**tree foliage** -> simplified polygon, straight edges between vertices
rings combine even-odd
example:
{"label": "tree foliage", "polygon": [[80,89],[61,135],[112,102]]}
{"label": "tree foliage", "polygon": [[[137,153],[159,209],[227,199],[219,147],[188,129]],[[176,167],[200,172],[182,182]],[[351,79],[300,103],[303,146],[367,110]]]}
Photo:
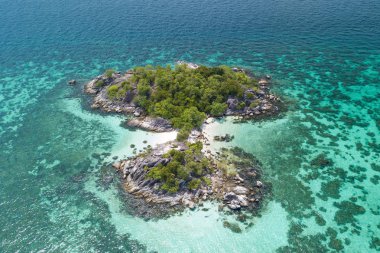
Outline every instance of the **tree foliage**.
{"label": "tree foliage", "polygon": [[210,182],[203,177],[210,172],[209,161],[203,156],[201,151],[203,147],[201,141],[193,144],[188,144],[187,150],[181,151],[174,149],[171,150],[162,157],[164,157],[170,160],[166,165],[160,164],[154,167],[147,173],[147,177],[150,178],[159,180],[162,184],[161,189],[172,193],[178,191],[181,183],[182,183],[188,188],[192,190],[197,189],[203,184],[209,185]]}
{"label": "tree foliage", "polygon": [[111,69],[107,69],[104,74],[107,78],[111,78],[112,76],[115,72],[115,70]]}
{"label": "tree foliage", "polygon": [[[192,129],[200,126],[206,117],[206,115],[217,116],[222,116],[225,112],[227,108],[226,100],[231,97],[243,99],[245,90],[249,88],[255,89],[257,82],[242,72],[235,72],[230,68],[226,66],[212,67],[201,66],[196,69],[189,68],[185,65],[178,65],[173,69],[169,66],[164,67],[148,65],[144,67],[137,67],[133,69],[131,78],[119,87],[118,92],[111,91],[108,96],[113,99],[123,99],[127,91],[133,87],[133,92],[134,96],[133,101],[144,110],[147,114],[162,117],[170,120],[175,128],[184,129],[188,132]],[[244,108],[245,104],[242,103],[238,106]]]}
{"label": "tree foliage", "polygon": [[210,106],[210,114],[214,116],[217,116],[218,117],[223,115],[227,108],[227,105],[225,103],[221,103],[215,102]]}

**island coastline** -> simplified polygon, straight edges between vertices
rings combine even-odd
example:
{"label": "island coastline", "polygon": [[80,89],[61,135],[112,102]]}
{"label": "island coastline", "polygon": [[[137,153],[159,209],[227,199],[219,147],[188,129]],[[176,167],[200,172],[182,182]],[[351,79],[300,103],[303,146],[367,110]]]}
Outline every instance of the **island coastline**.
{"label": "island coastline", "polygon": [[[132,99],[137,95],[137,85],[125,93],[122,99],[110,99],[109,93],[110,87],[122,84],[129,81],[134,75],[134,70],[129,70],[124,74],[114,71],[98,76],[85,85],[84,89],[85,93],[93,95],[93,101],[91,107],[106,112],[122,113],[129,116],[125,127],[142,129],[146,131],[159,132],[179,131],[176,141],[169,141],[150,148],[133,157],[117,161],[112,165],[122,177],[123,189],[128,193],[150,206],[160,206],[167,210],[188,208],[192,209],[206,201],[216,201],[221,203],[221,211],[225,207],[233,212],[242,210],[255,212],[259,207],[267,186],[260,180],[261,170],[259,163],[253,163],[254,158],[240,149],[225,149],[214,153],[208,148],[210,141],[204,135],[202,131],[202,125],[212,123],[214,116],[207,114],[200,126],[196,127],[179,140],[181,130],[174,127],[170,120],[156,115],[150,115]],[[270,117],[279,113],[281,102],[279,98],[270,92],[270,76],[265,76],[257,79],[257,86],[253,89],[246,89],[241,99],[244,103],[243,107],[237,108],[238,104],[243,104],[235,97],[229,97],[225,102],[226,110],[216,117],[228,117],[233,116],[243,120]],[[201,177],[195,176],[193,171],[181,179],[175,178],[175,183],[171,183],[171,188],[164,188],[166,184],[161,177],[152,178],[151,172],[159,167],[163,168],[175,159],[172,157],[168,158],[168,153],[177,151],[184,154],[193,145],[200,145],[199,154],[194,158],[197,163],[201,159],[207,159],[209,169]],[[215,136],[214,141],[230,141],[234,137],[227,134],[226,136]],[[177,62],[192,70],[196,70],[200,66],[192,63]],[[232,172],[227,172],[221,168],[234,163]],[[233,72],[243,73],[248,76],[245,70],[240,68],[232,68]],[[182,166],[186,169],[187,163],[183,162]],[[196,188],[188,187],[192,184],[196,184]],[[245,105],[254,103],[254,107]],[[237,159],[228,159],[232,156]],[[250,74],[248,78],[253,78]],[[254,97],[254,100],[248,98]]]}

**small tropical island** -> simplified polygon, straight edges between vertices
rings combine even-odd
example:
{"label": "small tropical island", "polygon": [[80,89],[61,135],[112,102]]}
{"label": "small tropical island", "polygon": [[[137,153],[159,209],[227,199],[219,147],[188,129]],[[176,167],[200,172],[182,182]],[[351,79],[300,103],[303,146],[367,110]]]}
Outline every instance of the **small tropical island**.
{"label": "small tropical island", "polygon": [[[156,132],[177,131],[176,141],[170,141],[148,149],[133,157],[116,162],[112,165],[122,174],[124,190],[147,203],[167,207],[180,207],[193,209],[197,205],[206,200],[217,200],[230,210],[255,210],[259,205],[266,187],[260,179],[261,171],[259,162],[251,155],[238,148],[224,149],[213,153],[209,148],[210,143],[202,131],[202,126],[211,122],[213,118],[228,116],[237,116],[243,119],[259,118],[273,115],[279,112],[280,99],[269,91],[270,76],[258,77],[244,69],[225,66],[211,67],[178,61],[174,68],[169,65],[165,67],[157,66],[136,67],[124,73],[108,70],[85,85],[85,92],[93,95],[92,107],[107,112],[123,113],[129,115],[126,125]],[[234,137],[227,134],[226,136],[214,136],[214,141],[230,141]]]}

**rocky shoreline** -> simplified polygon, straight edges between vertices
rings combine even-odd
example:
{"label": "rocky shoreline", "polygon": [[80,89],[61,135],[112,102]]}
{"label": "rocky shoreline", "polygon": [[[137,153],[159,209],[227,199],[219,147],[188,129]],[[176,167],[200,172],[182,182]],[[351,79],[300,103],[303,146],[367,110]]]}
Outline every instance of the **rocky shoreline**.
{"label": "rocky shoreline", "polygon": [[[107,87],[119,84],[126,81],[132,77],[134,71],[130,70],[125,73],[115,72],[110,75],[103,74],[98,76],[89,82],[84,87],[84,92],[94,96],[92,101],[91,108],[95,109],[99,109],[105,112],[123,113],[135,117],[127,122],[127,126],[140,128],[148,131],[159,132],[172,131],[174,130],[168,121],[162,118],[155,119],[150,116],[141,108],[134,103],[133,98],[136,93],[136,87],[126,93],[123,100],[113,100],[108,97],[107,92]],[[244,101],[246,104],[254,102],[254,106],[244,106],[243,108],[239,105],[242,101],[236,98],[231,97],[226,102],[227,108],[224,114],[220,116],[237,116],[246,119],[250,119],[274,115],[280,112],[281,99],[270,92],[271,76],[263,76],[258,79],[258,89],[248,89],[244,91]],[[176,64],[187,64],[188,68],[195,69],[199,67],[198,64],[182,62],[181,61]],[[246,73],[246,70],[239,68],[233,68],[233,71]]]}
{"label": "rocky shoreline", "polygon": [[[206,146],[202,151],[202,155],[208,159],[213,170],[207,177],[211,183],[207,186],[203,186],[195,190],[190,190],[186,187],[180,186],[179,190],[175,193],[169,193],[160,188],[161,184],[159,180],[156,180],[146,177],[150,170],[159,164],[167,164],[171,161],[163,155],[173,149],[184,152],[187,148],[184,142],[171,141],[160,145],[141,154],[129,159],[119,161],[113,164],[122,177],[123,187],[128,193],[139,199],[143,199],[146,204],[163,205],[168,208],[179,208],[183,207],[192,209],[208,200],[215,200],[221,203],[221,208],[225,207],[232,211],[243,210],[254,210],[258,208],[266,187],[260,179],[260,166],[250,155],[241,150],[236,148],[231,150],[225,149],[220,152],[212,153]],[[191,142],[198,141],[207,142],[202,133],[198,132],[192,135]],[[226,171],[221,164],[228,164],[232,165],[230,171]]]}
{"label": "rocky shoreline", "polygon": [[[253,156],[238,148],[226,149],[214,152],[209,148],[209,141],[198,128],[194,128],[185,140],[177,137],[177,140],[157,145],[133,157],[115,162],[112,166],[117,169],[122,178],[123,187],[125,191],[139,201],[135,202],[134,208],[142,213],[155,213],[147,210],[148,205],[150,209],[168,210],[188,208],[192,209],[206,201],[217,201],[220,205],[220,210],[241,211],[239,210],[256,212],[260,204],[267,187],[260,179],[260,166]],[[106,72],[87,83],[84,88],[85,93],[93,95],[92,108],[108,112],[122,113],[132,116],[126,121],[126,126],[156,132],[167,132],[176,130],[168,119],[151,116],[135,103],[135,97],[139,95],[138,87],[133,80],[134,72],[131,70],[123,74],[119,72]],[[227,97],[222,107],[224,112],[218,116],[237,116],[243,119],[249,119],[278,114],[281,100],[270,92],[270,76],[265,76],[258,79],[255,85],[242,89],[240,95]],[[223,136],[214,136],[214,141],[232,141],[234,137],[227,134]],[[192,153],[191,145],[201,143],[200,149],[189,158],[189,149]],[[194,70],[201,67],[196,64],[180,62],[177,64],[186,64],[187,68]],[[251,78],[244,69],[232,68],[232,72],[243,73],[245,78]],[[114,86],[119,91],[120,87],[129,87],[121,93],[111,93]],[[203,114],[207,116],[203,123],[208,124],[213,122],[211,115]],[[171,169],[175,171],[164,175],[159,174]],[[151,89],[155,91],[155,84],[152,80]],[[197,166],[204,166],[199,170],[202,172],[197,172]],[[186,158],[176,161],[181,156]]]}
{"label": "rocky shoreline", "polygon": [[88,94],[94,95],[93,101],[91,107],[91,108],[96,109],[100,109],[105,112],[111,112],[133,114],[136,116],[140,116],[140,111],[138,107],[134,104],[130,102],[124,101],[113,101],[109,99],[107,95],[107,91],[106,87],[115,83],[119,83],[128,80],[132,75],[132,73],[128,72],[123,75],[119,72],[114,72],[111,77],[108,77],[104,74],[98,76],[89,82],[84,86],[84,92]]}
{"label": "rocky shoreline", "polygon": [[147,116],[145,117],[136,117],[131,119],[127,121],[127,126],[130,127],[135,128],[139,128],[147,131],[158,132],[165,132],[174,131],[169,121],[160,117],[151,117]]}

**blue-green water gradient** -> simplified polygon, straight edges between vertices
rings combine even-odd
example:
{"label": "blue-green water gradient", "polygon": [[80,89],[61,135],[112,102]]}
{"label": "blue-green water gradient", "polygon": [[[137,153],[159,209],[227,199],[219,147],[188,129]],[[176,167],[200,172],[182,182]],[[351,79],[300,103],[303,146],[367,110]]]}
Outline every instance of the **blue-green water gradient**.
{"label": "blue-green water gradient", "polygon": [[[219,1],[117,0],[106,1],[40,0],[0,0],[0,252],[305,252],[380,252],[380,132],[380,2],[376,0],[254,0]],[[145,139],[151,145],[174,136],[131,131],[121,127],[123,116],[103,115],[89,109],[88,100],[82,93],[81,85],[108,68],[123,70],[139,65],[152,64],[172,64],[179,59],[210,65],[224,64],[248,68],[255,72],[269,74],[276,80],[273,88],[288,104],[288,111],[275,119],[238,125],[229,120],[219,122],[209,127],[210,135],[232,133],[236,137],[231,145],[238,146],[255,155],[263,164],[264,180],[272,184],[272,192],[259,217],[251,221],[253,225],[238,235],[223,227],[223,221],[229,218],[217,213],[217,206],[210,203],[209,209],[188,212],[165,220],[147,221],[133,216],[120,189],[119,179],[108,165],[114,156],[131,155],[130,143],[143,149]],[[73,88],[66,85],[69,79],[78,79],[78,85]]]}

